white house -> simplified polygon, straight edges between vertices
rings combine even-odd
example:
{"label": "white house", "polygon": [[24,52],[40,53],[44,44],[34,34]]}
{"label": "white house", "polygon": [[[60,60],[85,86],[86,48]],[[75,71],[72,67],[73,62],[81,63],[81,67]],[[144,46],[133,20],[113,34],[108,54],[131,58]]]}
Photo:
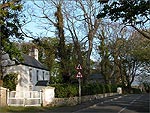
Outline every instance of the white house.
{"label": "white house", "polygon": [[21,62],[15,59],[11,60],[10,59],[8,54],[4,54],[2,57],[2,64],[4,68],[3,67],[4,76],[9,73],[11,73],[13,72],[18,74],[18,83],[16,87],[16,91],[38,91],[42,89],[44,87],[48,85],[50,77],[49,75],[49,71],[43,64],[38,61],[38,49],[34,48],[35,49],[32,49],[29,55],[23,54],[22,55],[24,60]]}

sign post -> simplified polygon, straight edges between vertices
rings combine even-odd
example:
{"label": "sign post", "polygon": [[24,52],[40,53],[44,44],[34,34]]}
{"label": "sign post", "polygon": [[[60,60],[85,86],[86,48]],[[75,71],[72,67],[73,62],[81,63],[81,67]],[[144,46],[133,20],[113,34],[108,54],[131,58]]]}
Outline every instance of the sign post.
{"label": "sign post", "polygon": [[82,71],[82,68],[80,64],[78,64],[78,66],[76,68],[78,72],[76,76],[78,78],[79,86],[79,105],[81,102],[81,78],[83,77],[80,71],[81,69]]}
{"label": "sign post", "polygon": [[79,84],[79,105],[81,102],[81,78],[80,77],[78,78]]}

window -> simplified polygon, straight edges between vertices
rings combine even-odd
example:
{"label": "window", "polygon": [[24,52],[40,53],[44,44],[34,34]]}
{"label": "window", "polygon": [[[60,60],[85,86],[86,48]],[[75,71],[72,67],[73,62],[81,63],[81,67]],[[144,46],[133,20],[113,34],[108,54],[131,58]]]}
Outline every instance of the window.
{"label": "window", "polygon": [[30,79],[29,77],[30,81],[32,81],[32,69],[29,69],[29,75]]}
{"label": "window", "polygon": [[43,72],[43,81],[44,79],[44,70]]}
{"label": "window", "polygon": [[39,79],[38,77],[39,71],[38,69],[36,73],[37,77],[37,82]]}

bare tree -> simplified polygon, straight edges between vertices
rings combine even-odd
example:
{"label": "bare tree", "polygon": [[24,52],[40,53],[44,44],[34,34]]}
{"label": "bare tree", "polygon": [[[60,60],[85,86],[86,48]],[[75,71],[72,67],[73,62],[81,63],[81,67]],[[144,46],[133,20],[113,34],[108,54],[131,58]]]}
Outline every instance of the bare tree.
{"label": "bare tree", "polygon": [[[84,74],[86,79],[90,74],[91,65],[90,63],[91,59],[91,55],[93,48],[93,41],[96,35],[96,33],[100,25],[100,20],[96,18],[96,11],[97,13],[100,6],[97,2],[98,1],[89,0],[85,1],[79,0],[77,0],[72,2],[73,8],[75,11],[70,9],[66,7],[65,12],[66,19],[67,23],[67,31],[68,29],[70,33],[73,40],[73,42],[76,48],[76,52],[78,57],[79,63],[83,63],[83,55],[85,59],[85,65],[83,64],[81,65],[84,65]],[[86,53],[86,57],[82,52],[82,47],[84,46]]]}

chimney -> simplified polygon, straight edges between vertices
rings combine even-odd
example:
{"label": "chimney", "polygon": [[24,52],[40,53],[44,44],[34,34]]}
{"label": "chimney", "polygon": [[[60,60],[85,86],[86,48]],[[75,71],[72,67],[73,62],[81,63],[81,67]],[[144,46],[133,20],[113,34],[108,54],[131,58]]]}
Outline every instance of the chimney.
{"label": "chimney", "polygon": [[38,60],[38,49],[34,47],[33,47],[30,49],[29,56],[31,56],[37,60]]}

